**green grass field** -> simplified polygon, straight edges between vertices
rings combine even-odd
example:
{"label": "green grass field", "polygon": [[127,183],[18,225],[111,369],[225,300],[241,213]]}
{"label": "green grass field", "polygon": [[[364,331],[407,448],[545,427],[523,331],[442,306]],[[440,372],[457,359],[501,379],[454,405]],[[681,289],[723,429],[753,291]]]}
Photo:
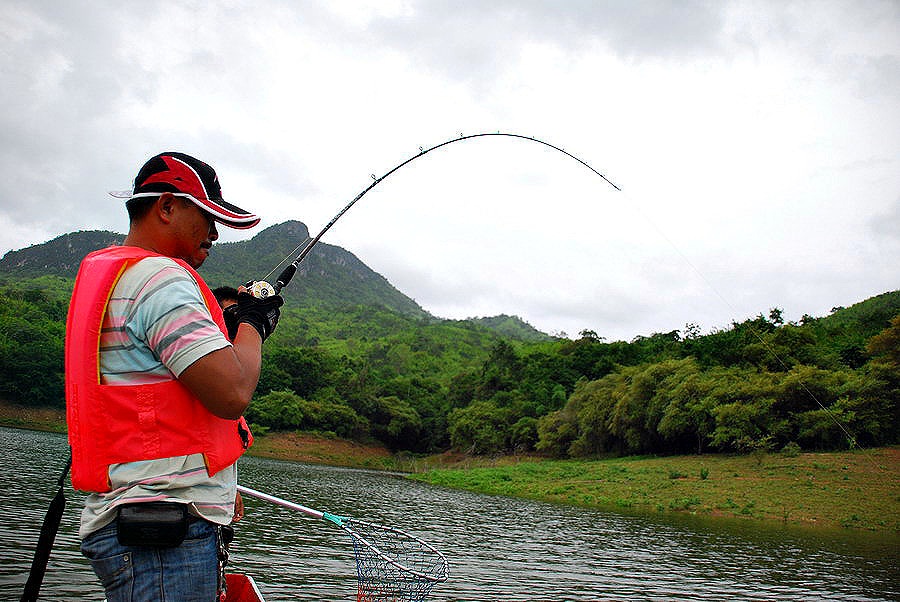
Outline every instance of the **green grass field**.
{"label": "green grass field", "polygon": [[411,477],[429,483],[488,494],[512,496],[556,503],[632,512],[683,513],[736,517],[829,527],[840,527],[900,533],[900,448],[880,448],[853,452],[805,453],[789,457],[777,453],[752,456],[719,455],[621,458],[587,461],[565,460],[512,461],[508,459],[497,461],[495,466],[427,470]]}

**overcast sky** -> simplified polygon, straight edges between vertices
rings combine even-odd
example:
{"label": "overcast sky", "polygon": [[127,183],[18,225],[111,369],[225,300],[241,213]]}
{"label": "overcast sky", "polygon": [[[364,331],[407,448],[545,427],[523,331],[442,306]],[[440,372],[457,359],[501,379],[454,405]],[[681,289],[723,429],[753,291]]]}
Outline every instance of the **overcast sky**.
{"label": "overcast sky", "polygon": [[[683,328],[689,321],[708,331],[780,306],[791,321],[900,287],[900,3],[893,1],[803,2],[462,0],[451,2],[253,1],[103,2],[0,1],[0,253],[47,241],[70,230],[128,230],[124,209],[107,191],[129,189],[142,162],[165,149],[190,153],[216,166],[226,200],[262,215],[262,228],[294,218],[316,231],[376,177],[424,148],[464,134],[500,131],[537,137],[574,153],[622,188],[622,193],[567,156],[533,142],[497,137],[461,141],[419,158],[373,188],[323,239],[352,252],[431,313],[448,319],[514,313],[545,332],[576,335],[585,328],[614,341]],[[251,237],[258,230],[221,232],[223,242]]]}

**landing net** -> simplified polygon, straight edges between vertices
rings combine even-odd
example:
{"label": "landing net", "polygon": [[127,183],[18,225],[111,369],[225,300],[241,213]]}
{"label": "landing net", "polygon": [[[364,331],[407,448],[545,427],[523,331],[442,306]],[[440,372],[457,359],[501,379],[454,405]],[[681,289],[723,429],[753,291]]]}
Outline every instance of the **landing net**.
{"label": "landing net", "polygon": [[377,525],[354,519],[348,519],[342,525],[352,537],[357,564],[358,578],[357,602],[417,602],[425,600],[436,583],[446,581],[449,574],[448,562],[437,549],[418,538],[396,528]]}

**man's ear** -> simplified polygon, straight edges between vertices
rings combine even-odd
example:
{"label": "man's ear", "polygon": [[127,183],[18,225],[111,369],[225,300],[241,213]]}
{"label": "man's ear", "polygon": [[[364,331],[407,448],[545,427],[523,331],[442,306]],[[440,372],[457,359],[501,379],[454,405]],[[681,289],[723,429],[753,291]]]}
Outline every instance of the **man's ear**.
{"label": "man's ear", "polygon": [[160,220],[166,224],[170,223],[175,209],[175,204],[179,201],[171,192],[163,192],[160,196],[155,204],[154,208]]}

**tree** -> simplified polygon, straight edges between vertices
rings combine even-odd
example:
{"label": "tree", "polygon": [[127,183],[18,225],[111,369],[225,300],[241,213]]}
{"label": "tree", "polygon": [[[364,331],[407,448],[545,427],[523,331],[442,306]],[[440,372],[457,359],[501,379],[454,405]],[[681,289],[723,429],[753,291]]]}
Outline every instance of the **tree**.
{"label": "tree", "polygon": [[712,444],[721,450],[747,451],[749,443],[760,441],[769,436],[767,426],[767,416],[772,403],[772,399],[761,398],[746,402],[733,402],[717,406],[713,411],[716,425],[711,438]]}
{"label": "tree", "polygon": [[25,405],[62,407],[64,403],[64,324],[54,319],[52,313],[58,313],[59,307],[41,294],[28,294],[36,291],[22,291],[22,295],[32,300],[15,297],[0,296],[0,367],[0,397]]}
{"label": "tree", "polygon": [[458,408],[451,411],[448,420],[448,428],[451,444],[455,449],[476,454],[488,454],[502,452],[511,449],[510,414],[508,409],[498,407],[492,402],[483,401],[474,403],[466,408]]}
{"label": "tree", "polygon": [[532,417],[522,417],[511,426],[510,433],[510,444],[514,450],[526,452],[534,449],[538,440],[537,419]]}
{"label": "tree", "polygon": [[483,365],[480,383],[477,392],[477,396],[482,399],[488,399],[495,393],[499,391],[508,391],[516,387],[520,378],[521,362],[514,348],[505,341],[500,341],[492,349],[489,357]]}
{"label": "tree", "polygon": [[870,338],[866,345],[866,352],[872,357],[891,364],[900,369],[900,313],[890,321],[890,325],[880,333]]}
{"label": "tree", "polygon": [[258,391],[263,392],[278,390],[291,390],[301,397],[310,397],[320,388],[334,384],[334,374],[337,368],[337,363],[335,359],[318,348],[296,347],[275,347],[264,354],[263,363]]}
{"label": "tree", "polygon": [[605,376],[595,381],[579,381],[565,408],[558,414],[560,418],[574,417],[573,425],[561,420],[554,426],[560,432],[554,433],[545,428],[539,431],[541,438],[537,448],[548,447],[556,440],[555,446],[568,442],[565,452],[569,455],[579,457],[590,456],[615,450],[621,452],[623,446],[620,438],[613,435],[610,426],[613,410],[621,398],[627,394],[627,388],[630,377],[622,372],[631,369],[624,369]]}
{"label": "tree", "polygon": [[578,426],[577,417],[568,405],[566,408],[550,413],[538,419],[537,424],[538,441],[535,446],[538,451],[557,457],[563,458],[569,456],[571,447],[578,436]]}
{"label": "tree", "polygon": [[376,401],[375,411],[371,417],[373,434],[392,449],[415,449],[418,445],[419,438],[423,425],[422,419],[418,412],[405,401],[395,396],[379,397]]}
{"label": "tree", "polygon": [[695,449],[697,454],[701,454],[705,443],[714,429],[715,423],[713,413],[716,403],[714,392],[720,384],[724,369],[718,368],[701,373],[695,362],[690,370],[682,374],[667,393],[669,399],[658,427],[659,432],[675,450],[685,450],[689,441]]}
{"label": "tree", "polygon": [[305,400],[292,391],[275,391],[255,398],[245,414],[248,421],[276,430],[303,430],[332,432],[341,437],[358,438],[364,435],[368,430],[366,421],[347,405],[327,400]]}
{"label": "tree", "polygon": [[683,338],[682,336],[683,340],[693,340],[699,338],[701,335],[701,329],[699,325],[693,322],[685,323]]}
{"label": "tree", "polygon": [[696,362],[690,358],[681,360],[667,360],[660,362],[621,370],[628,378],[624,390],[617,397],[608,422],[610,432],[623,442],[625,453],[651,453],[662,448],[662,437],[658,428],[666,408],[670,401],[671,391],[686,375],[696,371]]}
{"label": "tree", "polygon": [[770,309],[769,316],[769,320],[772,324],[776,326],[780,326],[784,324],[783,313],[783,309],[775,307]]}

